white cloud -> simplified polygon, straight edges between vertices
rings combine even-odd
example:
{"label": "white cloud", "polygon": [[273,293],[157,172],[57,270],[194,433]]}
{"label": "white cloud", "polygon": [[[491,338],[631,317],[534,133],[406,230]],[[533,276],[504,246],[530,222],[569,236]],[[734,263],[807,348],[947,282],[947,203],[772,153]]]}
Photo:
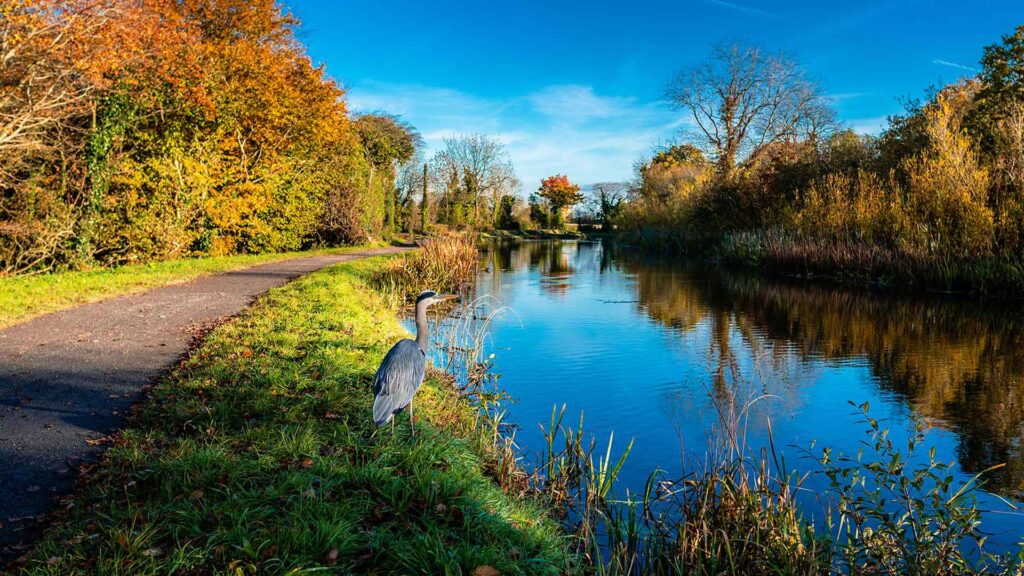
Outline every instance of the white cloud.
{"label": "white cloud", "polygon": [[826,98],[833,103],[839,103],[863,97],[870,94],[863,92],[848,92],[846,93],[837,93],[827,94]]}
{"label": "white cloud", "polygon": [[944,60],[939,59],[935,59],[931,62],[934,64],[950,67],[974,73],[978,71],[976,68],[974,68],[960,64]]}
{"label": "white cloud", "polygon": [[707,3],[733,10],[770,18],[781,18],[780,14],[752,7],[724,0],[706,0]]}
{"label": "white cloud", "polygon": [[855,119],[850,120],[846,122],[847,126],[854,131],[860,134],[879,135],[887,125],[888,120],[887,116],[874,117]]}
{"label": "white cloud", "polygon": [[549,87],[526,96],[537,111],[559,121],[610,117],[629,109],[633,103],[633,99],[598,96],[590,86],[576,85],[559,85]]}
{"label": "white cloud", "polygon": [[349,89],[349,108],[356,111],[382,110],[399,115],[419,129],[426,143],[428,156],[441,147],[445,138],[470,133],[485,133],[506,145],[525,193],[531,192],[543,177],[562,172],[582,185],[603,181],[623,181],[631,178],[633,161],[650,154],[652,148],[669,140],[683,123],[680,114],[669,112],[661,102],[640,102],[633,98],[600,95],[589,85],[554,85],[525,95],[490,99],[451,89],[418,85],[406,85],[366,82]]}

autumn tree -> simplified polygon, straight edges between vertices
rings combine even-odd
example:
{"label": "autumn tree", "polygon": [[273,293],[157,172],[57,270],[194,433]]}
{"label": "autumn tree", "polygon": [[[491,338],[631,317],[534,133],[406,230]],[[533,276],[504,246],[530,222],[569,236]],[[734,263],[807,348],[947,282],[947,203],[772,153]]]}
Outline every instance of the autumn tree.
{"label": "autumn tree", "polygon": [[572,183],[566,175],[554,175],[542,180],[537,192],[539,196],[547,200],[551,207],[552,226],[558,228],[562,227],[566,211],[585,199],[580,191],[580,186]]}
{"label": "autumn tree", "polygon": [[780,56],[768,55],[757,48],[734,45],[713,48],[710,59],[694,68],[678,72],[666,89],[666,99],[673,108],[686,111],[691,117],[696,128],[692,135],[702,150],[715,160],[718,173],[725,178],[731,178],[739,162],[754,160],[768,146],[788,139],[817,137],[827,132],[833,118],[830,108],[816,85],[808,80],[800,67],[793,62]]}
{"label": "autumn tree", "polygon": [[640,163],[636,166],[637,180],[633,188],[634,195],[639,199],[665,203],[674,200],[685,200],[706,185],[712,172],[712,165],[700,149],[690,144],[677,144],[657,151],[649,161]]}
{"label": "autumn tree", "polygon": [[111,71],[116,70],[122,61],[112,56],[126,52],[121,13],[115,3],[98,0],[0,0],[0,272],[15,273],[57,265],[67,244],[74,238],[85,172],[80,161],[91,110]]}
{"label": "autumn tree", "polygon": [[498,141],[482,134],[473,134],[445,139],[443,147],[436,155],[434,162],[440,181],[445,182],[450,209],[459,211],[468,209],[468,216],[474,226],[495,223],[501,195],[515,190],[519,183],[505,147]]}
{"label": "autumn tree", "polygon": [[357,242],[381,227],[384,202],[394,198],[395,165],[410,158],[416,132],[383,113],[352,121],[346,108],[344,91],[311,61],[296,36],[297,20],[273,0],[0,0],[0,269],[11,273],[60,265],[125,263],[185,255],[298,249],[310,242]]}
{"label": "autumn tree", "polygon": [[966,259],[982,256],[991,248],[994,230],[993,213],[987,202],[990,176],[988,170],[981,164],[976,145],[963,127],[964,111],[973,99],[979,87],[977,82],[970,81],[945,87],[923,110],[929,142],[928,146],[915,158],[907,161],[910,201],[928,234],[927,248],[941,258]]}

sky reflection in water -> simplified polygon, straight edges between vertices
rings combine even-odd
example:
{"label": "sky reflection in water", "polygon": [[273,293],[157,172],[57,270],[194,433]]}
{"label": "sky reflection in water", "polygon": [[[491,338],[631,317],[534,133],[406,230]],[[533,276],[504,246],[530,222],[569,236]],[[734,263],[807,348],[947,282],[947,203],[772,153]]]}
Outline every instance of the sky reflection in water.
{"label": "sky reflection in water", "polygon": [[[914,295],[884,295],[837,287],[788,282],[703,265],[647,258],[630,249],[597,242],[522,241],[493,244],[475,289],[514,311],[492,324],[492,342],[501,384],[517,401],[509,407],[509,419],[521,425],[516,439],[530,461],[542,446],[538,422],[549,422],[553,406],[566,404],[567,419],[574,422],[583,410],[587,428],[603,442],[613,430],[619,450],[633,437],[635,444],[621,478],[624,486],[641,490],[649,472],[658,467],[673,477],[704,457],[708,432],[718,421],[716,406],[767,396],[753,405],[745,438],[754,450],[767,444],[767,419],[771,420],[776,447],[784,450],[789,467],[805,471],[816,467],[802,452],[811,442],[853,455],[867,436],[848,402],[870,402],[872,416],[886,421],[896,439],[906,438],[912,411],[929,420],[926,447],[935,446],[939,459],[956,462],[962,479],[1000,462],[1007,466],[991,475],[987,489],[1019,505],[1024,494],[1024,342],[1020,307]],[[1024,516],[1009,513],[1011,505],[988,493],[981,494],[980,506],[996,511],[985,515],[984,524],[998,547],[1008,547],[1024,536]],[[811,476],[803,499],[813,501],[824,480]]]}

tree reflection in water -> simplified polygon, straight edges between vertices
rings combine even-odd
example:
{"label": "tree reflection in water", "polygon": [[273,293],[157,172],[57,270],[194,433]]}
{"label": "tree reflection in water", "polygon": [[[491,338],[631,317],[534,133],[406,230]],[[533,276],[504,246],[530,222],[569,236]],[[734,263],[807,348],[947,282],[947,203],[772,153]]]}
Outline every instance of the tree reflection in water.
{"label": "tree reflection in water", "polygon": [[[494,244],[487,256],[491,271],[488,289],[497,296],[502,291],[502,274],[526,269],[539,273],[541,293],[563,299],[570,296],[579,277],[598,283],[605,274],[626,275],[635,287],[636,305],[648,318],[683,336],[699,332],[705,338],[708,381],[712,395],[721,400],[742,400],[761,393],[773,394],[791,409],[801,403],[800,387],[807,386],[816,366],[858,361],[866,363],[877,386],[937,427],[955,433],[959,464],[966,473],[976,473],[1001,462],[1007,465],[989,476],[988,490],[1020,499],[1024,494],[1024,312],[1017,306],[941,296],[882,294],[836,286],[785,281],[698,263],[672,262],[643,256],[630,249],[606,243],[544,241]],[[666,392],[673,411],[689,413],[693,402],[675,389]]]}

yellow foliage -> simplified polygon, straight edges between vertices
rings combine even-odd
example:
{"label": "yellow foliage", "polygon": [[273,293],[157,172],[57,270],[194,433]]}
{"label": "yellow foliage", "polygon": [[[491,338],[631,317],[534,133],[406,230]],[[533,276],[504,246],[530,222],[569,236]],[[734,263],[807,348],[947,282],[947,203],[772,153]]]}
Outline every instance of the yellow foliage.
{"label": "yellow foliage", "polygon": [[941,257],[970,258],[985,254],[991,249],[994,236],[994,221],[992,211],[987,204],[990,181],[988,171],[981,165],[973,143],[962,127],[961,116],[975,89],[974,84],[967,83],[944,89],[924,111],[929,145],[923,153],[904,163],[909,183],[908,200],[917,217],[927,231],[929,252]]}

